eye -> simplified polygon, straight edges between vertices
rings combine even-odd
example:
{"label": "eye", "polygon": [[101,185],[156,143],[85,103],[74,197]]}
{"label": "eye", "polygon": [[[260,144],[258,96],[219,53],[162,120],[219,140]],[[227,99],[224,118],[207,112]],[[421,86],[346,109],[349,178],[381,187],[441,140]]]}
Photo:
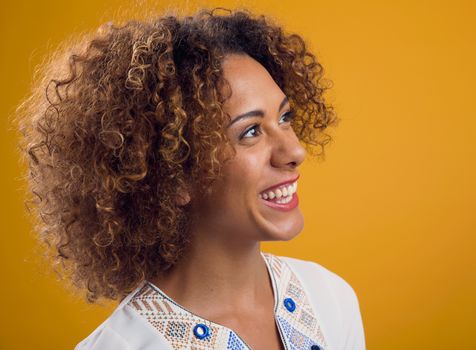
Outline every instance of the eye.
{"label": "eye", "polygon": [[293,110],[291,110],[287,112],[282,115],[280,119],[281,121],[284,117],[285,121],[291,122],[290,121],[294,119],[295,115]]}
{"label": "eye", "polygon": [[253,131],[254,131],[254,136],[252,132],[251,135],[252,135],[251,137],[255,136],[261,133],[261,131],[258,132],[260,126],[260,125],[258,124],[254,125],[245,131],[240,137],[240,139],[245,138],[250,138],[245,136],[248,135],[250,135],[250,132]]}
{"label": "eye", "polygon": [[[248,129],[242,134],[240,135],[239,139],[254,137],[260,134],[261,134],[260,128],[260,124],[255,124]],[[284,117],[285,122],[289,122],[294,119],[295,115],[293,110],[290,110],[282,115],[279,120],[283,120]],[[248,135],[252,135],[250,137],[246,136]]]}

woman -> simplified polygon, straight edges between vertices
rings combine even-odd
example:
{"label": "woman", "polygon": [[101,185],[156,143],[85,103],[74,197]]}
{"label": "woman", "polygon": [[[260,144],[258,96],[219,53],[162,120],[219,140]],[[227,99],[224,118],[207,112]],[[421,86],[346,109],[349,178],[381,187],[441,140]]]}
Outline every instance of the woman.
{"label": "woman", "polygon": [[171,15],[147,21],[131,21],[122,26],[107,24],[96,33],[71,41],[44,66],[33,94],[18,110],[30,167],[31,188],[40,219],[37,228],[77,287],[86,289],[88,301],[93,302],[99,298],[120,299],[120,304],[108,318],[75,347],[79,350],[166,349],[365,349],[364,336],[357,297],[351,287],[341,278],[317,263],[261,252],[260,241],[292,240],[303,228],[303,218],[298,205],[297,186],[300,166],[307,151],[321,148],[331,139],[324,129],[338,122],[331,106],[324,103],[322,68],[299,35],[289,35],[264,16],[256,17],[244,9],[220,16],[214,11],[203,10],[193,16],[181,18]]}

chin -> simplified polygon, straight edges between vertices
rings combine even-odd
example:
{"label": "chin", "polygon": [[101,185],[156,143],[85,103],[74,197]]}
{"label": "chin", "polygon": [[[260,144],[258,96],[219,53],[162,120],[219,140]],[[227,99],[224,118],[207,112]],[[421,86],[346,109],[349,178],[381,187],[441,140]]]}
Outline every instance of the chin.
{"label": "chin", "polygon": [[292,216],[282,218],[279,220],[267,219],[261,216],[261,220],[257,221],[261,223],[263,241],[290,241],[301,233],[303,229],[304,225],[304,221],[301,213],[298,209]]}
{"label": "chin", "polygon": [[304,225],[304,217],[298,205],[295,205],[292,209],[283,211],[262,204],[261,200],[254,202],[249,207],[249,211],[248,215],[251,220],[250,224],[255,227],[258,236],[258,240],[263,241],[290,241],[302,232]]}
{"label": "chin", "polygon": [[263,240],[264,241],[281,242],[286,242],[291,240],[297,236],[298,234],[294,235],[282,235],[278,237],[275,237]]}
{"label": "chin", "polygon": [[279,238],[278,239],[278,240],[283,241],[289,241],[293,239],[301,233],[304,225],[302,224],[301,223],[298,227],[294,227],[290,230],[282,230]]}

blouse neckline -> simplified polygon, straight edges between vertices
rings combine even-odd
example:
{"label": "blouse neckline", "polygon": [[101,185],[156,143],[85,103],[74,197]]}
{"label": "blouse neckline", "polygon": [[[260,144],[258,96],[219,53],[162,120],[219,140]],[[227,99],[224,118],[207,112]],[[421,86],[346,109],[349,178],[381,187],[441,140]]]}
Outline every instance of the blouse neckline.
{"label": "blouse neckline", "polygon": [[[173,349],[193,348],[202,349],[231,349],[248,350],[252,349],[234,330],[215,322],[209,320],[192,312],[175,301],[158,287],[151,282],[146,280],[144,284],[135,291],[127,301],[125,305],[147,321],[156,331],[160,333]],[[274,317],[280,336],[283,345],[286,350],[296,349],[309,350],[329,350],[318,318],[305,288],[298,277],[285,260],[270,253],[262,253],[272,285],[274,302]]]}
{"label": "blouse neckline", "polygon": [[[210,320],[206,318],[191,311],[177,302],[157,286],[153,283],[147,280],[146,283],[157,292],[164,298],[185,312],[190,314],[200,319],[207,321],[208,323],[217,327],[223,328],[235,334],[246,344],[250,350],[252,348],[239,336],[237,332],[230,328],[219,323]],[[269,262],[266,254],[261,251],[260,254],[264,261],[266,266],[268,277],[271,281],[273,293],[274,303],[273,314],[274,312],[274,318],[276,321],[276,313],[278,304],[279,296],[277,288],[274,274]]]}

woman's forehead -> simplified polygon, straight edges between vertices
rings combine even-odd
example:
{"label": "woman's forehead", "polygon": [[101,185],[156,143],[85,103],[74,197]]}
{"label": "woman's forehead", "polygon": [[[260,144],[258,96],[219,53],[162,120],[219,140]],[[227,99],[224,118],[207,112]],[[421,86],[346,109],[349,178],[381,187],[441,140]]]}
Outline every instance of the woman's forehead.
{"label": "woman's forehead", "polygon": [[228,109],[239,113],[241,108],[248,108],[250,104],[262,104],[268,102],[267,99],[272,100],[274,96],[281,101],[283,93],[273,79],[265,67],[248,55],[238,55],[234,54],[226,57],[223,63],[223,69],[224,77],[227,81],[231,90],[231,97],[226,101],[225,106]]}

